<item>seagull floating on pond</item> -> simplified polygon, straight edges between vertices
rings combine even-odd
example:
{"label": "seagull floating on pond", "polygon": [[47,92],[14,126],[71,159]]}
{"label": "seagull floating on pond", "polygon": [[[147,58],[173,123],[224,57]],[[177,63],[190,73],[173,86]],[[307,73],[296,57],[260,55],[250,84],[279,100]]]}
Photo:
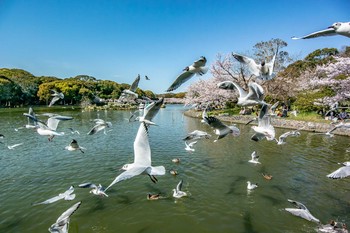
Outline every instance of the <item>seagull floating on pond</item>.
{"label": "seagull floating on pond", "polygon": [[50,107],[53,105],[59,100],[64,98],[64,94],[62,92],[58,92],[55,90],[50,90],[54,93],[50,95],[54,97],[53,98],[50,103],[49,106]]}
{"label": "seagull floating on pond", "polygon": [[329,36],[340,35],[348,37],[350,37],[350,22],[337,22],[333,24],[326,29],[319,31],[317,31],[302,37],[293,37],[291,38],[295,40],[300,39],[307,39],[325,36]]}
{"label": "seagull floating on pond", "polygon": [[249,89],[248,93],[244,91],[242,87],[236,83],[232,81],[225,81],[218,83],[217,86],[222,89],[226,89],[234,90],[235,88],[238,90],[239,94],[237,105],[244,106],[251,106],[267,104],[263,101],[264,97],[264,91],[262,87],[258,84],[254,82],[248,84],[248,89]]}
{"label": "seagull floating on pond", "polygon": [[260,164],[259,160],[258,162],[259,157],[256,152],[255,150],[254,152],[252,152],[251,156],[251,160],[250,160],[247,162],[258,164]]}
{"label": "seagull floating on pond", "polygon": [[93,189],[89,192],[95,195],[108,197],[108,195],[106,194],[104,189],[100,183],[98,186],[92,183],[84,183],[79,185],[80,188],[89,188]]}
{"label": "seagull floating on pond", "polygon": [[133,177],[145,173],[151,178],[152,182],[157,183],[156,175],[165,175],[165,170],[164,166],[159,166],[155,167],[151,165],[151,149],[149,144],[148,133],[148,129],[147,125],[143,122],[141,122],[140,126],[137,133],[134,143],[134,163],[130,164],[126,164],[121,168],[125,171],[115,178],[113,182],[105,189],[105,191],[115,184],[121,181],[132,178]]}
{"label": "seagull floating on pond", "polygon": [[49,199],[39,203],[33,203],[32,205],[49,204],[50,204],[62,199],[67,200],[72,200],[74,199],[76,195],[72,193],[74,192],[74,186],[69,186],[71,187],[66,191],[63,193],[61,193],[58,195]]}
{"label": "seagull floating on pond", "polygon": [[84,147],[80,147],[78,144],[78,142],[74,139],[73,138],[71,142],[68,147],[67,145],[65,148],[65,149],[69,151],[74,151],[79,150],[83,153],[84,153],[83,149],[85,149]]}
{"label": "seagull floating on pond", "polygon": [[251,183],[250,181],[247,181],[247,190],[252,190],[257,188],[258,186],[259,185],[255,183]]}
{"label": "seagull floating on pond", "polygon": [[315,218],[309,211],[304,204],[301,203],[293,200],[288,199],[288,203],[289,202],[295,205],[298,208],[285,208],[285,210],[294,215],[305,219],[309,221],[316,222],[316,223],[320,223],[319,219]]}
{"label": "seagull floating on pond", "polygon": [[241,55],[236,53],[232,53],[232,56],[238,61],[243,64],[248,66],[248,68],[252,74],[256,76],[256,78],[263,80],[270,80],[276,76],[273,72],[274,67],[275,63],[275,59],[278,52],[279,51],[277,51],[272,58],[270,62],[266,63],[265,60],[259,64],[256,63],[255,60],[249,57]]}
{"label": "seagull floating on pond", "polygon": [[228,126],[223,123],[218,119],[214,117],[210,116],[206,117],[205,116],[204,120],[210,127],[214,128],[214,131],[216,135],[218,135],[217,139],[213,141],[215,142],[225,137],[226,135],[231,134],[234,136],[239,136],[240,134],[240,130],[236,127],[232,125],[233,126]]}
{"label": "seagull floating on pond", "polygon": [[205,74],[208,70],[208,69],[209,68],[205,67],[207,60],[204,56],[201,56],[199,60],[195,61],[192,65],[185,67],[183,71],[176,79],[166,91],[167,92],[173,91],[177,89],[180,86],[191,78],[196,74],[201,75]]}
{"label": "seagull floating on pond", "polygon": [[80,201],[72,206],[67,210],[59,216],[59,217],[54,224],[50,225],[52,226],[47,230],[52,233],[68,233],[70,220],[71,215],[79,208],[82,202]]}
{"label": "seagull floating on pond", "polygon": [[182,188],[183,180],[180,180],[180,181],[177,185],[175,189],[173,189],[173,197],[177,198],[181,198],[188,195],[187,194],[187,193],[181,190]]}
{"label": "seagull floating on pond", "polygon": [[348,161],[343,163],[342,162],[343,167],[341,167],[335,171],[327,175],[328,178],[336,179],[340,179],[344,178],[348,176],[350,176],[350,162]]}

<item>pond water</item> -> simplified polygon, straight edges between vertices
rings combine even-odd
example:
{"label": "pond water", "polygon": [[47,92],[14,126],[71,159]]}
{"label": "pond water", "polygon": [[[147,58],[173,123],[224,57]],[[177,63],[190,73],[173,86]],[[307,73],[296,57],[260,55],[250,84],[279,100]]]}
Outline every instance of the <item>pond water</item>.
{"label": "pond water", "polygon": [[[83,112],[69,108],[34,108],[37,114],[50,111],[75,118],[71,121],[61,122],[58,127],[58,131],[65,131],[65,136],[57,137],[51,142],[33,130],[26,129],[14,130],[27,122],[22,114],[29,109],[0,109],[0,133],[5,135],[0,144],[0,186],[0,232],[48,232],[48,229],[64,211],[78,201],[82,201],[81,206],[71,218],[69,233],[81,232],[85,233],[140,232],[144,233],[169,232],[195,233],[212,232],[262,233],[285,232],[316,232],[316,224],[294,216],[283,209],[293,207],[286,199],[296,200],[305,204],[313,215],[324,223],[332,219],[350,224],[350,178],[335,180],[330,179],[325,176],[340,167],[337,162],[350,161],[350,153],[345,151],[350,147],[349,138],[341,136],[330,137],[304,132],[298,137],[287,138],[287,143],[283,145],[264,140],[260,142],[249,140],[253,132],[250,126],[236,125],[242,131],[239,137],[229,136],[213,143],[214,138],[199,141],[194,147],[195,151],[191,153],[185,150],[183,138],[187,133],[196,129],[206,131],[214,135],[210,127],[201,123],[199,119],[189,118],[183,115],[185,109],[178,105],[169,105],[158,113],[154,120],[159,125],[150,127],[149,136],[152,153],[152,164],[156,166],[163,165],[167,170],[166,175],[157,177],[159,182],[155,185],[147,176],[141,175],[114,185],[108,191],[108,199],[89,194],[89,189],[78,188],[79,184],[87,182],[100,183],[105,187],[110,184],[117,175],[121,173],[120,169],[124,164],[133,162],[133,143],[139,126],[138,122],[130,123],[126,120],[130,115],[130,111],[107,111]],[[51,204],[32,206],[31,203],[45,200],[67,190],[72,184],[75,188],[76,199],[72,201],[61,200]],[[95,135],[86,135],[93,125],[94,118],[101,118],[113,123],[112,130],[106,133],[100,132]],[[183,190],[189,193],[188,197],[175,200],[172,196],[172,190],[182,178]],[[86,147],[85,154],[78,151],[71,152],[64,149],[74,137],[82,147]],[[261,164],[252,164],[247,161],[254,150],[259,155]],[[147,193],[160,193],[165,198],[154,201],[146,200]],[[246,188],[248,180],[259,184],[258,188],[248,193]],[[6,146],[23,142],[23,144],[10,151]],[[265,180],[261,173],[272,174],[273,180]],[[79,131],[81,135],[69,133],[69,126]],[[178,170],[178,176],[173,176],[168,172],[172,169]],[[287,131],[286,129],[276,129],[277,136]],[[180,158],[180,164],[173,164],[172,158]]]}

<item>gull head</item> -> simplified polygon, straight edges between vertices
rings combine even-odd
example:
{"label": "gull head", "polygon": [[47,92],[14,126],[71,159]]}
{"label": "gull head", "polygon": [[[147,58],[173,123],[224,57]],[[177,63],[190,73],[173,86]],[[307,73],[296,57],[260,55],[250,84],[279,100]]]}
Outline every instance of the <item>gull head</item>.
{"label": "gull head", "polygon": [[328,27],[328,28],[332,28],[336,30],[337,29],[341,26],[341,23],[339,22],[337,22],[335,23]]}

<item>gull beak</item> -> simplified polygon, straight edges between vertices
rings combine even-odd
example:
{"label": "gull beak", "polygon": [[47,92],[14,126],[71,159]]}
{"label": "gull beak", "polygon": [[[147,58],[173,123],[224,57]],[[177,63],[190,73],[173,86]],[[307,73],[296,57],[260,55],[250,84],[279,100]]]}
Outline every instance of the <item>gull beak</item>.
{"label": "gull beak", "polygon": [[332,26],[327,27],[330,28],[334,29],[334,28],[333,24]]}

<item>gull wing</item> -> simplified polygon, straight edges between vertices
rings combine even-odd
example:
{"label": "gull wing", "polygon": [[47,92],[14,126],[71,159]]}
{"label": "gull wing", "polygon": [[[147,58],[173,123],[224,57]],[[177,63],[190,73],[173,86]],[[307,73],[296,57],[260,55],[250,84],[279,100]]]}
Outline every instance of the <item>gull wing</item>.
{"label": "gull wing", "polygon": [[278,50],[275,55],[273,57],[271,61],[265,64],[265,66],[267,66],[269,71],[268,75],[271,76],[273,73],[273,71],[275,63],[275,60]]}
{"label": "gull wing", "polygon": [[258,100],[262,101],[264,97],[264,91],[262,87],[259,84],[255,83],[251,83],[248,85],[249,91],[247,95],[247,99]]}
{"label": "gull wing", "polygon": [[56,103],[60,98],[56,96],[54,96],[49,105],[49,107],[50,107]]}
{"label": "gull wing", "polygon": [[57,115],[52,115],[54,116],[49,117],[47,121],[47,126],[52,130],[56,130],[58,125],[60,121],[71,120],[73,119],[73,117]]}
{"label": "gull wing", "polygon": [[80,206],[81,204],[81,202],[79,202],[75,204],[63,213],[62,213],[56,221],[56,223],[52,224],[52,225],[48,230],[52,233],[58,233],[56,232],[63,233],[68,233],[68,232],[70,217]]}
{"label": "gull wing", "polygon": [[224,81],[219,83],[218,82],[217,86],[222,89],[229,89],[233,90],[235,88],[238,90],[239,94],[239,95],[241,98],[246,96],[247,94],[247,92],[243,90],[241,86],[240,86],[236,83],[232,81]]}
{"label": "gull wing", "polygon": [[335,29],[333,28],[329,28],[319,31],[314,32],[305,36],[299,37],[293,37],[291,38],[295,40],[300,39],[307,39],[319,37],[324,36],[331,36],[336,35]]}
{"label": "gull wing", "polygon": [[182,190],[183,179],[182,181],[182,178],[178,184],[177,183],[176,190],[177,192]]}
{"label": "gull wing", "polygon": [[79,185],[78,187],[83,188],[97,188],[97,186],[95,184],[91,183],[87,182],[89,183],[84,183]]}
{"label": "gull wing", "polygon": [[189,71],[185,71],[181,73],[171,85],[166,91],[166,92],[170,92],[175,90],[176,89],[191,78],[195,75],[195,74]]}
{"label": "gull wing", "polygon": [[205,122],[206,120],[207,124],[213,128],[221,130],[230,129],[218,119],[214,117],[210,116],[209,117],[205,117]]}
{"label": "gull wing", "polygon": [[106,191],[112,186],[117,183],[127,179],[129,179],[135,176],[139,175],[147,169],[147,167],[141,166],[135,166],[137,167],[133,167],[125,171],[116,177],[112,182],[104,191]]}
{"label": "gull wing", "polygon": [[153,117],[158,113],[160,108],[164,102],[164,98],[161,98],[161,99],[155,102],[153,102],[146,106],[145,110],[144,108],[143,120],[145,120],[152,121]]}
{"label": "gull wing", "polygon": [[66,191],[64,193],[60,193],[60,194],[56,196],[39,203],[33,203],[32,205],[46,204],[50,204],[57,201],[62,199],[69,200],[73,200],[75,198],[75,194],[71,194],[74,192],[74,188],[73,186],[69,186],[71,187]]}
{"label": "gull wing", "polygon": [[80,148],[76,140],[74,139],[73,138],[70,144],[71,147],[77,149],[79,149]]}
{"label": "gull wing", "polygon": [[140,75],[139,74],[132,84],[129,89],[131,91],[135,93],[139,83],[140,79]]}
{"label": "gull wing", "polygon": [[96,134],[98,132],[104,129],[106,126],[105,124],[97,124],[86,134],[91,135]]}
{"label": "gull wing", "polygon": [[247,65],[251,73],[253,73],[255,76],[259,76],[260,74],[260,68],[261,66],[257,64],[256,63],[254,59],[238,54],[234,53],[232,53],[232,56],[238,61],[243,64]]}
{"label": "gull wing", "polygon": [[342,167],[331,173],[326,176],[329,178],[336,179],[340,179],[344,178],[348,176],[350,176],[350,166],[345,166],[343,167]]}
{"label": "gull wing", "polygon": [[151,166],[151,151],[149,143],[148,134],[148,129],[145,123],[141,123],[134,142],[134,164],[141,166],[147,167]]}

